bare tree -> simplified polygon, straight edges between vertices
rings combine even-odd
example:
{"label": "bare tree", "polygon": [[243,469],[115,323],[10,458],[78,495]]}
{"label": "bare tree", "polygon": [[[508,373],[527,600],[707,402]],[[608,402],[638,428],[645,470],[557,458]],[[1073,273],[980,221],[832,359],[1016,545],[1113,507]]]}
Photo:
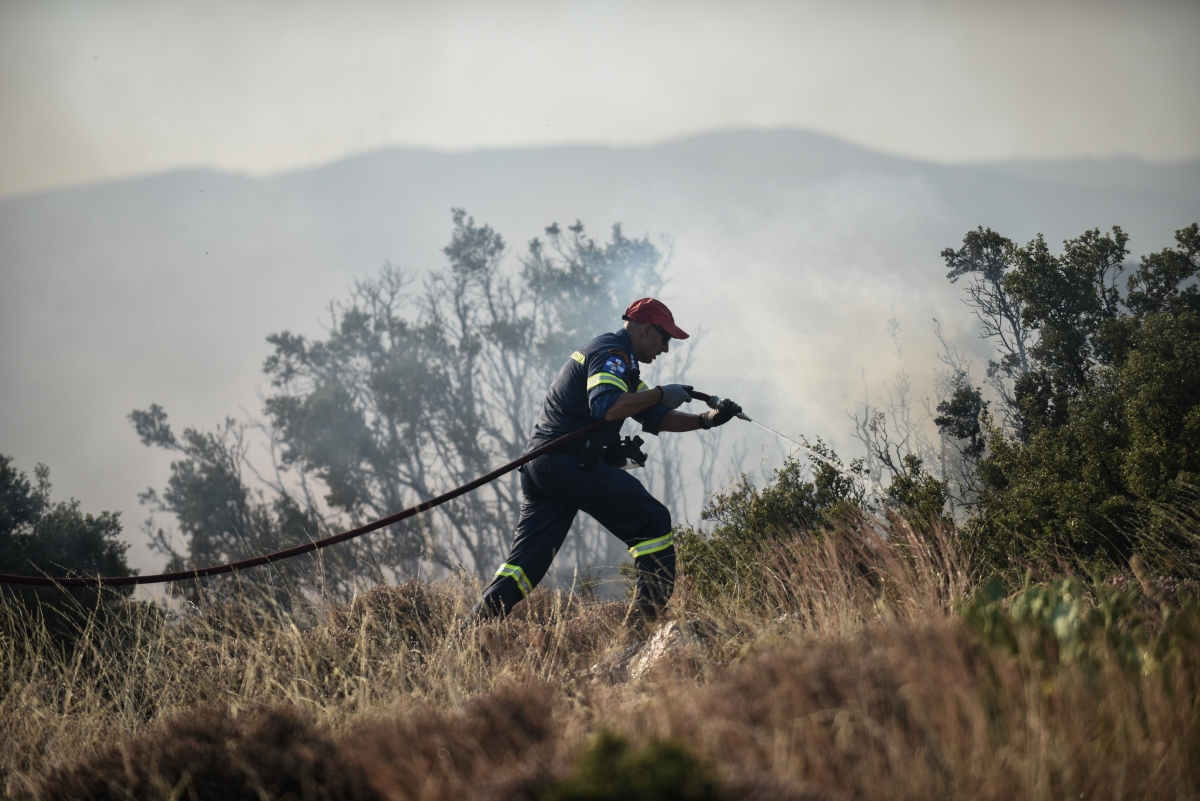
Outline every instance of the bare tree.
{"label": "bare tree", "polygon": [[935,400],[924,399],[925,414],[937,425],[939,435],[938,458],[941,480],[946,484],[951,515],[960,509],[967,510],[974,506],[978,497],[977,465],[984,452],[985,439],[982,421],[988,406],[979,389],[973,386],[970,374],[972,362],[946,339],[942,331],[940,322],[934,318],[934,331],[943,349],[937,357],[944,367],[934,371]]}
{"label": "bare tree", "polygon": [[851,416],[855,425],[854,436],[865,448],[864,469],[873,482],[881,483],[885,469],[891,478],[907,473],[904,462],[906,456],[915,455],[925,464],[936,463],[937,451],[928,437],[928,416],[916,416],[912,381],[905,365],[900,321],[894,310],[887,322],[887,329],[892,339],[898,366],[896,372],[883,382],[885,395],[879,406],[872,404],[864,373],[864,397],[861,418],[857,412]]}

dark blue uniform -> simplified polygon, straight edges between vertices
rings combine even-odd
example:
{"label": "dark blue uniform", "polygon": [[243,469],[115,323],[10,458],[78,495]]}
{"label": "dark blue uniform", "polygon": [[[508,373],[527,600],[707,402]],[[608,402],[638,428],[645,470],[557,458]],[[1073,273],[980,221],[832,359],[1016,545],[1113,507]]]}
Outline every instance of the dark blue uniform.
{"label": "dark blue uniform", "polygon": [[[625,543],[633,555],[638,577],[636,622],[654,619],[671,594],[675,575],[675,558],[670,513],[633,476],[598,459],[590,470],[576,451],[542,456],[521,467],[522,507],[512,549],[470,617],[503,616],[542,580],[579,510],[589,514]],[[624,330],[598,336],[572,355],[551,384],[526,452],[602,418],[623,392],[645,391],[628,334]],[[646,432],[657,435],[667,409],[660,404],[634,416]],[[602,447],[618,440],[622,421],[615,421],[596,435]]]}

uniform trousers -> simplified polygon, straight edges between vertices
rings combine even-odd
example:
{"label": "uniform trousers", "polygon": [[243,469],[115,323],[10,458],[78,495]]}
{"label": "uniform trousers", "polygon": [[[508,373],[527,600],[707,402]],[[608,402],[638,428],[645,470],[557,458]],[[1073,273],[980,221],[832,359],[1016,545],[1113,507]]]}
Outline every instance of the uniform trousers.
{"label": "uniform trousers", "polygon": [[632,621],[636,628],[655,619],[672,594],[675,577],[675,558],[670,512],[632,476],[599,460],[593,470],[584,470],[574,454],[550,454],[531,461],[521,468],[522,506],[511,552],[467,620],[503,617],[542,580],[563,543],[577,512],[586,512],[626,544],[633,556],[637,574],[637,588]]}

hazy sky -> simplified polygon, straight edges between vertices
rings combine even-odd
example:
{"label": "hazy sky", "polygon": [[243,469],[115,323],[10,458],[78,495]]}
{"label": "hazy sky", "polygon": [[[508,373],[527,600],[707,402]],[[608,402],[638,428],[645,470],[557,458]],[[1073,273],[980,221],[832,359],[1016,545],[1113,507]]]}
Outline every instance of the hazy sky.
{"label": "hazy sky", "polygon": [[827,133],[888,152],[944,162],[1033,157],[1133,155],[1156,160],[1200,157],[1200,2],[758,2],[359,2],[72,2],[0,0],[0,196],[193,165],[269,174],[389,145],[463,149],[566,143],[641,144],[717,129],[797,127]]}

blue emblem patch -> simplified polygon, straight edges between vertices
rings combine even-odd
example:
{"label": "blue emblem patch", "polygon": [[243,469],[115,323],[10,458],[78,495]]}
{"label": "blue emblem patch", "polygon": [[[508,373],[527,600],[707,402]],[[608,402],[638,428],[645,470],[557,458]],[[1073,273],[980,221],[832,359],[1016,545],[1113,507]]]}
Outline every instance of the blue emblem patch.
{"label": "blue emblem patch", "polygon": [[609,356],[604,365],[601,372],[605,372],[613,375],[620,378],[626,372],[626,366],[623,360],[615,356]]}

